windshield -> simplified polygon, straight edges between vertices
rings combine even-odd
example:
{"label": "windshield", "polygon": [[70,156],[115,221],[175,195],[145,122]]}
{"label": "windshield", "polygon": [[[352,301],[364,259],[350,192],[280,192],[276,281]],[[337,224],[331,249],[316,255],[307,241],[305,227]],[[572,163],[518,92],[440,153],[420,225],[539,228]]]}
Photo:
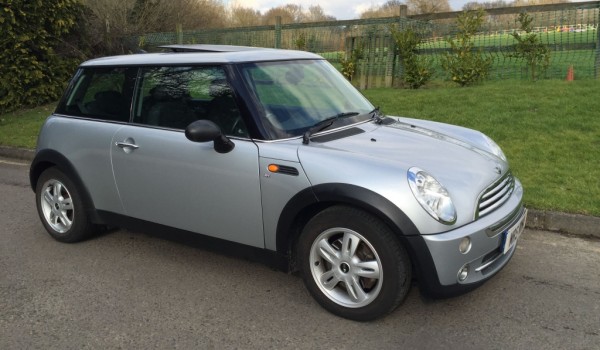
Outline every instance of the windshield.
{"label": "windshield", "polygon": [[324,60],[304,60],[300,61],[289,61],[254,63],[242,66],[242,73],[247,85],[254,93],[258,101],[264,124],[272,131],[275,138],[283,138],[299,136],[320,122],[338,115],[352,115],[352,118],[339,118],[338,126],[349,124],[368,119],[373,107],[370,102],[351,85],[334,67]]}

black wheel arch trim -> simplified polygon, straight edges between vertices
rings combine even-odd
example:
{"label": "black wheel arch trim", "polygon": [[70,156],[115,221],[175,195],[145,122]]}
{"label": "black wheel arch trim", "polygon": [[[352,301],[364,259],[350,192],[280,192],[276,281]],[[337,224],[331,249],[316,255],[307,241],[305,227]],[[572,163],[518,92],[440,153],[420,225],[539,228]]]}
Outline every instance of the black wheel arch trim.
{"label": "black wheel arch trim", "polygon": [[289,248],[288,239],[290,230],[292,230],[298,216],[308,208],[315,205],[319,206],[326,207],[332,204],[345,204],[357,207],[367,211],[383,220],[398,236],[408,236],[419,235],[419,231],[409,218],[396,206],[390,201],[384,197],[370,190],[354,185],[338,183],[328,183],[314,186],[304,189],[291,198],[283,209],[278,222],[277,229],[277,252],[286,254]]}
{"label": "black wheel arch trim", "polygon": [[[414,224],[399,208],[386,198],[372,191],[358,186],[338,183],[330,183],[310,187],[300,192],[290,199],[283,210],[278,223],[276,235],[277,243],[277,253],[292,260],[293,256],[291,249],[301,230],[298,226],[298,217],[302,218],[299,222],[305,222],[317,212],[331,205],[345,204],[360,208],[376,216],[389,226],[406,249],[413,263],[414,274],[419,284],[420,290],[424,295],[435,298],[456,296],[476,288],[484,282],[468,285],[457,285],[445,286],[441,285],[433,259],[425,241]],[[290,270],[294,270],[294,262],[290,261]]]}
{"label": "black wheel arch trim", "polygon": [[418,229],[406,215],[388,199],[370,190],[354,185],[338,183],[328,183],[314,186],[304,189],[291,198],[283,209],[278,222],[276,235],[277,251],[281,254],[288,254],[290,247],[290,239],[295,239],[289,235],[294,230],[294,226],[297,222],[297,218],[310,208],[315,206],[321,209],[334,204],[344,204],[354,206],[367,211],[383,220],[394,232],[398,236],[408,236],[419,235]]}
{"label": "black wheel arch trim", "polygon": [[31,164],[29,174],[30,185],[33,191],[36,192],[37,182],[42,172],[51,167],[56,167],[70,179],[75,184],[85,206],[88,217],[93,224],[103,224],[103,222],[96,211],[92,198],[77,171],[70,161],[62,154],[52,149],[45,149],[37,152]]}

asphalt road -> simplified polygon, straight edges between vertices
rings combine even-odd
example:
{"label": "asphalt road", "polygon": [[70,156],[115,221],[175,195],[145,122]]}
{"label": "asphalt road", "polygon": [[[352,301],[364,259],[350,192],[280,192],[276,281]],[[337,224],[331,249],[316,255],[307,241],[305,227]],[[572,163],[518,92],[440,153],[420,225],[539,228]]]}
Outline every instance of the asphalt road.
{"label": "asphalt road", "polygon": [[600,241],[568,237],[548,232],[527,230],[522,237],[515,256],[506,268],[482,287],[466,295],[447,300],[427,300],[421,297],[415,285],[402,306],[389,316],[371,323],[358,323],[335,317],[318,306],[307,293],[299,277],[274,271],[263,265],[134,232],[116,231],[79,244],[62,244],[51,239],[45,232],[35,212],[34,196],[28,185],[27,166],[0,159],[0,349],[75,349],[98,348],[150,349],[247,348],[364,349],[416,348],[424,349],[600,349]]}

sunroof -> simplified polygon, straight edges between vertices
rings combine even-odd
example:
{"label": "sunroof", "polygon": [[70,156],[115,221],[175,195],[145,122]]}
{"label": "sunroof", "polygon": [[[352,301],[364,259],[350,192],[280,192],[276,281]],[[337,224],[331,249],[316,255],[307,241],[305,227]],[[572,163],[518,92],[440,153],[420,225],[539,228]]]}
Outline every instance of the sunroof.
{"label": "sunroof", "polygon": [[197,44],[184,45],[182,44],[176,44],[172,45],[167,45],[159,46],[159,48],[168,49],[174,52],[229,52],[246,51],[263,49],[265,48],[251,47],[245,46],[223,45]]}

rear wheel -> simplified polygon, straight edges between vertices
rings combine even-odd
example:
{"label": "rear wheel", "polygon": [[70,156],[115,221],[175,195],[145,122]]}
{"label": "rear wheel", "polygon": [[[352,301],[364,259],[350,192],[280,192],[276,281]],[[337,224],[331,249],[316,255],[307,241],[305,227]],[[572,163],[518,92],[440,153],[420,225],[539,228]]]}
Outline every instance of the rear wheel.
{"label": "rear wheel", "polygon": [[50,235],[58,241],[70,243],[80,241],[89,237],[93,232],[93,227],[87,217],[84,206],[77,188],[69,178],[56,168],[52,167],[44,171],[37,180],[36,199],[38,213],[43,224]]}
{"label": "rear wheel", "polygon": [[371,214],[351,207],[336,206],[327,209],[313,217],[305,227],[297,247],[297,254],[306,287],[317,301],[326,309],[339,316],[360,321],[367,321],[384,315],[394,310],[403,301],[409,290],[411,281],[411,265],[406,251],[387,226]]}

